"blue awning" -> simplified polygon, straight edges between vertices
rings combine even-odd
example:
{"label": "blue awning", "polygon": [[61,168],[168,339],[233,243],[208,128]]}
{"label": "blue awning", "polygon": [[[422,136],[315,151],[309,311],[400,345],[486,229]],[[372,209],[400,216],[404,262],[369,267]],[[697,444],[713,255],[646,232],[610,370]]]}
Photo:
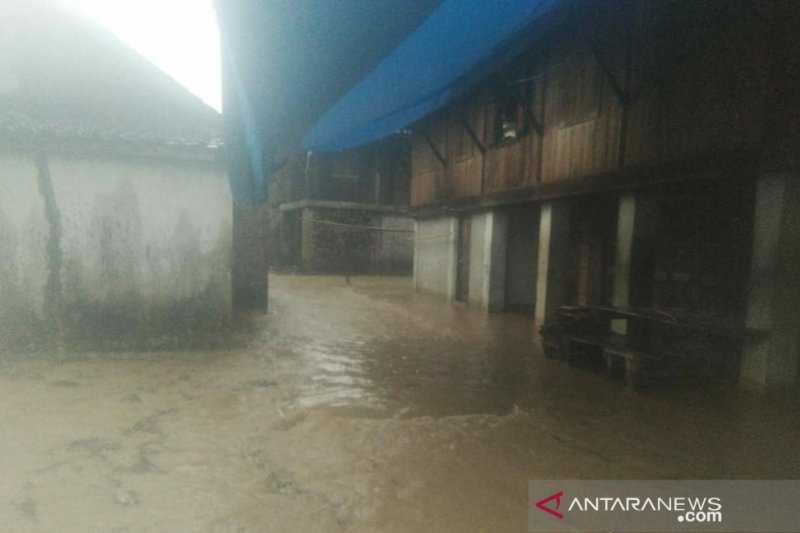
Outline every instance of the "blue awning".
{"label": "blue awning", "polygon": [[568,0],[383,0],[332,2],[328,0],[299,0],[277,3],[254,0],[225,0],[217,3],[223,42],[224,104],[231,186],[237,203],[257,204],[266,198],[270,174],[292,150],[330,151],[351,148],[391,135],[462,95],[493,71],[504,59],[514,57],[542,33],[537,24],[550,10]]}
{"label": "blue awning", "polygon": [[459,97],[487,75],[506,57],[515,55],[536,36],[533,27],[538,20],[563,0],[500,0],[490,1],[444,0],[426,21],[322,117],[304,139],[304,148],[316,151],[342,150],[377,140],[398,131]]}

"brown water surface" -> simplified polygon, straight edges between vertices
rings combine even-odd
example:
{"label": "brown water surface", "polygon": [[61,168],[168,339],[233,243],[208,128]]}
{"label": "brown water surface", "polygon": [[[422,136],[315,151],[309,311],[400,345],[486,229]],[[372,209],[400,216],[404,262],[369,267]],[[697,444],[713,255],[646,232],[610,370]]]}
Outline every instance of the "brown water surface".
{"label": "brown water surface", "polygon": [[15,532],[290,532],[383,531],[508,532],[525,530],[529,478],[800,478],[800,405],[793,396],[753,394],[732,386],[688,383],[634,393],[598,374],[543,358],[533,340],[529,317],[487,314],[414,292],[407,278],[354,278],[350,286],[342,278],[272,276],[272,311],[256,319],[243,345],[226,351],[140,354],[77,354],[25,358],[6,353],[0,363],[0,530]]}

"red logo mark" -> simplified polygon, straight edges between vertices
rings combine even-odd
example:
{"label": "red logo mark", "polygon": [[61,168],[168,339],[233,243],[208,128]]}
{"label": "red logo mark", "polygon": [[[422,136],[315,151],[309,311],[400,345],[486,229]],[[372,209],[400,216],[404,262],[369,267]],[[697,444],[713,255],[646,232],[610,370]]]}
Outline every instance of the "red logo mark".
{"label": "red logo mark", "polygon": [[[564,515],[557,510],[560,508],[561,497],[564,495],[564,491],[560,491],[549,496],[539,501],[535,502],[535,506],[541,510],[545,512],[550,514],[559,519],[563,519]],[[548,507],[548,503],[555,500],[555,508]]]}

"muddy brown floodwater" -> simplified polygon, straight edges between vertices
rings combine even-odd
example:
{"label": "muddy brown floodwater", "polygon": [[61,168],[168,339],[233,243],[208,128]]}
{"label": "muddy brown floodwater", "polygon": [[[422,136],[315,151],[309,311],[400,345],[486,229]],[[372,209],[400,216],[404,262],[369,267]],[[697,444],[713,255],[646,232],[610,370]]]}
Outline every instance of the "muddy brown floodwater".
{"label": "muddy brown floodwater", "polygon": [[82,532],[523,532],[526,526],[528,479],[546,478],[796,478],[800,472],[800,417],[796,398],[748,393],[731,386],[689,384],[633,393],[599,375],[544,358],[532,342],[530,320],[516,315],[493,316],[414,293],[407,279],[355,278],[349,287],[342,278],[272,276],[272,312],[255,320],[242,348],[205,353],[105,354],[22,357],[6,354],[0,364],[0,527],[2,531]]}

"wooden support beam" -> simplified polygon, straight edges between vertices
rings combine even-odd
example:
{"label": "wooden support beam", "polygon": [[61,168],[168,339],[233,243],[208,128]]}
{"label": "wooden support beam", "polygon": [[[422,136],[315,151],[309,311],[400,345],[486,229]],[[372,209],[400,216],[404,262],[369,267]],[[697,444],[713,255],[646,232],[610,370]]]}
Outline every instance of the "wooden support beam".
{"label": "wooden support beam", "polygon": [[434,155],[444,168],[447,168],[448,165],[446,157],[441,153],[427,132],[423,130],[419,132],[424,138],[434,154]]}
{"label": "wooden support beam", "polygon": [[465,129],[468,135],[473,142],[482,154],[485,154],[486,150],[486,146],[480,140],[467,119],[466,119],[461,115],[459,115],[458,119],[461,123]]}
{"label": "wooden support beam", "polygon": [[533,127],[536,132],[540,137],[543,136],[544,130],[543,126],[533,114],[530,108],[529,102],[526,100],[522,105],[526,120],[529,125]]}

